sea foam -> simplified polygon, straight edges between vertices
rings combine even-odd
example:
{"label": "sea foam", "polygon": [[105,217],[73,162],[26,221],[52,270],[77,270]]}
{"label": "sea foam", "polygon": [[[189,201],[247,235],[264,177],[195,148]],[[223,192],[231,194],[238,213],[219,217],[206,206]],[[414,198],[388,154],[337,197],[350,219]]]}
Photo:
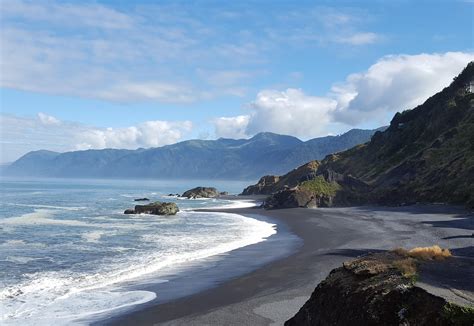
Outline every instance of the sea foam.
{"label": "sea foam", "polygon": [[[260,242],[276,233],[275,225],[236,214],[224,213],[182,212],[181,217],[184,229],[173,237],[159,233],[150,233],[141,239],[153,248],[153,243],[162,246],[163,250],[148,250],[138,251],[131,255],[126,255],[99,267],[94,273],[66,270],[50,272],[40,272],[31,274],[21,283],[5,287],[0,293],[0,302],[3,307],[1,323],[7,325],[31,325],[40,323],[69,324],[82,323],[84,319],[149,301],[154,299],[157,294],[147,291],[124,291],[122,284],[152,277],[156,283],[160,276],[164,270],[168,273],[174,269],[179,269],[182,264],[215,256],[246,246]],[[52,211],[37,210],[33,213],[2,221],[15,224],[29,223],[40,220],[50,225],[56,224],[58,220],[51,219]],[[85,241],[96,243],[105,234],[99,230],[81,235]],[[209,228],[209,235],[198,232],[201,228]],[[84,224],[69,221],[71,226]],[[189,233],[185,229],[196,230]],[[233,231],[226,234],[225,229]],[[180,245],[176,246],[177,241]]]}

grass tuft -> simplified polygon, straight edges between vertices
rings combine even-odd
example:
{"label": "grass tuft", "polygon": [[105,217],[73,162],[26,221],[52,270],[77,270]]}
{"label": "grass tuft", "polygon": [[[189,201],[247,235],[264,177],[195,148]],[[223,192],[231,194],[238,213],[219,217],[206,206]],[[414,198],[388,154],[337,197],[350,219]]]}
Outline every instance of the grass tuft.
{"label": "grass tuft", "polygon": [[451,252],[447,249],[440,248],[437,244],[429,247],[416,247],[410,250],[407,250],[403,248],[397,248],[392,251],[402,256],[409,257],[421,260],[443,260],[452,256]]}

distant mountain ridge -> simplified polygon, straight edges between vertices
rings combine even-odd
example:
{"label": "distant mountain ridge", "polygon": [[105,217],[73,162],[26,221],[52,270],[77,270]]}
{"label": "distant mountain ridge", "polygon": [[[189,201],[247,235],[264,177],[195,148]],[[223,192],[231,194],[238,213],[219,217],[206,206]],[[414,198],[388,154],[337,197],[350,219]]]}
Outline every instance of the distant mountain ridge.
{"label": "distant mountain ridge", "polygon": [[311,160],[320,159],[331,153],[338,152],[368,141],[375,132],[384,128],[372,130],[353,129],[341,135],[316,138],[306,141],[302,141],[295,137],[266,132],[260,133],[249,139],[190,140],[157,148],[131,150],[111,149],[77,151],[60,153],[44,150],[29,152],[6,168],[4,174],[14,176],[94,178],[184,178],[195,179],[204,178],[219,179],[249,179],[256,178],[263,174],[280,174]]}

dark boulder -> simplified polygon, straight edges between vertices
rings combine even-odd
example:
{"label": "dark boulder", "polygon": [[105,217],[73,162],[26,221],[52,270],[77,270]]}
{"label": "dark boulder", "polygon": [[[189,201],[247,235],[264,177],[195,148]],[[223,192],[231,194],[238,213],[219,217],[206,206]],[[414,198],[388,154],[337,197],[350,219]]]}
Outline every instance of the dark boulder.
{"label": "dark boulder", "polygon": [[135,201],[147,201],[151,200],[149,199],[145,197],[146,198],[139,198],[133,200]]}
{"label": "dark boulder", "polygon": [[214,198],[219,196],[219,193],[216,188],[212,187],[197,187],[187,191],[182,194],[182,197],[185,197],[190,199],[199,198]]}
{"label": "dark boulder", "polygon": [[164,202],[155,202],[147,205],[136,205],[134,209],[129,209],[125,210],[124,214],[140,214],[145,213],[143,214],[162,215],[175,215],[179,210],[178,206],[174,203]]}

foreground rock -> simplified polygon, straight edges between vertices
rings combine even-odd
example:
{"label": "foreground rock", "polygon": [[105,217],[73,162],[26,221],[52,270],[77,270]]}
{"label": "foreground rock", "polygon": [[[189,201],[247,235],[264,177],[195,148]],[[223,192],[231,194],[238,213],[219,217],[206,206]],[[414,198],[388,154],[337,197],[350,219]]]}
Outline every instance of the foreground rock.
{"label": "foreground rock", "polygon": [[319,284],[308,300],[295,316],[286,322],[284,326],[335,325],[464,325],[474,325],[474,310],[449,303],[444,299],[429,293],[416,285],[416,266],[419,262],[415,259],[399,253],[391,252],[371,255],[350,262],[344,263],[342,267],[333,270],[326,279]]}
{"label": "foreground rock", "polygon": [[219,196],[219,193],[216,188],[212,187],[197,187],[187,191],[182,194],[182,197],[185,197],[190,199],[201,198],[214,198]]}
{"label": "foreground rock", "polygon": [[179,210],[178,206],[174,203],[166,202],[155,202],[147,205],[136,205],[134,209],[128,209],[124,211],[124,214],[140,214],[165,215],[175,215]]}

